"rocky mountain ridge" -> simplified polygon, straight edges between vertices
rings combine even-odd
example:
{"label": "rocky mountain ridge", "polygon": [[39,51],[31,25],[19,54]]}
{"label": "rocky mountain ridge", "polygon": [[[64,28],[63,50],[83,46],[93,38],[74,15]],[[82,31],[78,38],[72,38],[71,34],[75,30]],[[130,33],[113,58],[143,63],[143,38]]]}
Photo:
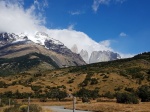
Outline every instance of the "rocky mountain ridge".
{"label": "rocky mountain ridge", "polygon": [[[59,54],[65,55],[69,57],[72,57],[79,58],[79,60],[81,60],[83,59],[87,64],[90,63],[94,63],[98,62],[109,61],[119,59],[122,57],[120,55],[111,51],[94,51],[91,53],[83,49],[80,51],[79,52],[78,47],[75,43],[72,47],[71,50],[66,47],[63,43],[58,40],[52,39],[54,38],[49,37],[49,35],[44,32],[38,32],[33,36],[27,36],[23,33],[17,35],[13,33],[8,33],[4,32],[6,33],[0,33],[0,45],[1,49],[7,46],[10,46],[14,44],[26,44],[30,43],[32,44],[34,43],[43,46],[47,49],[55,52]],[[1,57],[1,53],[0,55]],[[81,58],[82,56],[82,59]]]}
{"label": "rocky mountain ridge", "polygon": [[[0,58],[7,59],[18,58],[24,56],[28,54],[38,53],[40,55],[44,56],[48,56],[49,58],[46,59],[52,60],[59,68],[70,66],[75,66],[84,65],[86,64],[83,60],[79,54],[74,53],[69,49],[62,43],[59,41],[49,37],[46,33],[41,32],[37,32],[35,36],[36,37],[29,37],[23,34],[19,35],[17,35],[13,33],[8,33],[4,32],[6,33],[0,33]],[[43,61],[40,59],[38,59],[42,61],[38,64],[47,63],[46,66],[50,64],[50,63],[46,62],[49,60],[45,60]],[[54,69],[56,67],[54,66],[50,66],[50,69]],[[30,56],[29,59],[27,62],[30,61]],[[33,57],[35,57],[34,54]],[[40,57],[37,58],[41,58],[41,56]]]}
{"label": "rocky mountain ridge", "polygon": [[111,51],[93,51],[90,57],[89,62],[90,63],[94,63],[98,62],[109,61],[114,60],[121,59],[121,56],[118,54]]}
{"label": "rocky mountain ridge", "polygon": [[73,45],[72,49],[71,47],[72,52],[76,53],[79,53],[81,57],[82,57],[85,62],[90,64],[91,63],[95,63],[99,62],[110,61],[114,60],[121,59],[121,56],[117,53],[115,53],[111,51],[91,51],[93,52],[91,54],[87,52],[89,51],[87,51],[83,49],[79,52],[78,52],[78,48],[77,45]]}

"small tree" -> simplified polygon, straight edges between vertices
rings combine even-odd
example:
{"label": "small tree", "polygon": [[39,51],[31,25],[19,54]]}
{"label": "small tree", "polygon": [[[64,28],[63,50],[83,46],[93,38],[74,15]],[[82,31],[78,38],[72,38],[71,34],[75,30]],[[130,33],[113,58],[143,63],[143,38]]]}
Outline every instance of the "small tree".
{"label": "small tree", "polygon": [[60,100],[65,98],[66,96],[67,98],[67,94],[66,91],[62,91],[58,89],[51,89],[47,94],[46,96],[49,98],[53,98],[52,99],[54,98]]}
{"label": "small tree", "polygon": [[95,99],[95,98],[99,97],[99,91],[97,89],[93,90],[90,90],[83,88],[81,89],[80,90],[76,92],[76,96],[83,98],[91,98]]}
{"label": "small tree", "polygon": [[117,103],[121,103],[130,104],[138,104],[139,103],[138,99],[134,94],[128,93],[118,93],[116,97],[117,101]]}
{"label": "small tree", "polygon": [[59,93],[57,97],[59,100],[59,101],[67,97],[67,93],[64,91],[59,91]]}
{"label": "small tree", "polygon": [[75,94],[79,97],[88,97],[88,99],[91,95],[90,94],[90,90],[88,90],[84,88],[81,89]]}
{"label": "small tree", "polygon": [[140,99],[141,97],[141,101],[144,102],[150,101],[150,86],[144,85],[138,88],[138,95]]}
{"label": "small tree", "polygon": [[89,84],[93,85],[98,83],[98,80],[96,78],[92,78],[91,81],[91,83]]}

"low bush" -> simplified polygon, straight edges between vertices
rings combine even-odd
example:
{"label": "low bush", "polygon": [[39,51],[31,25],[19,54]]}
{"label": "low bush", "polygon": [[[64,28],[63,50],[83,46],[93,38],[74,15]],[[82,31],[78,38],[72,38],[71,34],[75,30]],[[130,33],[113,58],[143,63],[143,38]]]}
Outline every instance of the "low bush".
{"label": "low bush", "polygon": [[134,89],[132,88],[125,87],[125,89],[124,90],[129,92],[134,93]]}
{"label": "low bush", "polygon": [[[18,104],[20,105],[15,105],[14,107],[10,107],[3,110],[5,111],[2,112],[27,112],[28,106],[26,105],[22,105]],[[42,110],[42,108],[37,105],[32,104],[29,106],[30,112],[41,112]]]}
{"label": "low bush", "polygon": [[85,98],[90,98],[95,99],[95,98],[99,97],[99,92],[96,88],[95,90],[90,90],[83,88],[81,89],[74,94],[78,97]]}
{"label": "low bush", "polygon": [[7,106],[10,104],[10,105],[14,105],[17,104],[17,101],[13,99],[5,98],[0,98],[0,107]]}
{"label": "low bush", "polygon": [[91,101],[86,97],[83,97],[82,100],[83,103],[87,103]]}
{"label": "low bush", "polygon": [[67,83],[70,84],[74,82],[74,79],[70,79]]}
{"label": "low bush", "polygon": [[109,98],[110,99],[112,99],[116,96],[114,94],[109,91],[107,92],[102,96]]}
{"label": "low bush", "polygon": [[139,103],[138,99],[134,94],[128,93],[119,93],[116,95],[117,103],[133,104],[138,104]]}
{"label": "low bush", "polygon": [[98,80],[95,78],[92,78],[91,81],[91,83],[89,84],[94,85],[98,83]]}
{"label": "low bush", "polygon": [[144,85],[138,88],[138,93],[137,91],[139,98],[141,98],[141,101],[144,102],[149,102],[150,100],[150,86]]}

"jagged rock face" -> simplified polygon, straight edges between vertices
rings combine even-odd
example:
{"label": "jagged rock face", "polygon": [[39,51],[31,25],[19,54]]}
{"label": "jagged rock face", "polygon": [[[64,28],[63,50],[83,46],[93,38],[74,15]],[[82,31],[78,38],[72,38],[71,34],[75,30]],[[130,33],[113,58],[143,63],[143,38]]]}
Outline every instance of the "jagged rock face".
{"label": "jagged rock face", "polygon": [[4,33],[0,33],[0,41],[3,42],[11,42],[15,40],[16,40],[14,35],[12,34]]}
{"label": "jagged rock face", "polygon": [[77,54],[78,54],[78,48],[76,44],[74,44],[71,49],[71,51]]}
{"label": "jagged rock face", "polygon": [[50,37],[46,33],[42,32],[38,32],[34,37],[28,37],[23,34],[19,35],[6,33],[0,33],[0,58],[11,58],[18,57],[31,53],[40,53],[40,54],[49,56],[52,60],[54,60],[59,67],[69,66],[73,66],[84,65],[86,64],[82,58],[81,57],[81,56],[75,53],[74,53],[69,49],[62,43],[61,42]]}
{"label": "jagged rock face", "polygon": [[28,40],[27,36],[20,36],[20,38],[17,34],[16,36],[13,32],[12,34],[4,32],[5,33],[0,33],[0,47],[8,44],[11,44],[17,41],[23,41]]}
{"label": "jagged rock face", "polygon": [[121,58],[119,54],[109,51],[93,51],[90,57],[89,62],[89,63],[93,63],[105,61],[109,61],[119,59]]}
{"label": "jagged rock face", "polygon": [[89,63],[89,59],[88,52],[87,51],[82,49],[80,53],[80,55],[86,63]]}
{"label": "jagged rock face", "polygon": [[45,47],[56,52],[61,52],[63,48],[64,50],[66,47],[62,44],[56,44],[52,41],[54,40],[48,40],[46,39],[44,43]]}

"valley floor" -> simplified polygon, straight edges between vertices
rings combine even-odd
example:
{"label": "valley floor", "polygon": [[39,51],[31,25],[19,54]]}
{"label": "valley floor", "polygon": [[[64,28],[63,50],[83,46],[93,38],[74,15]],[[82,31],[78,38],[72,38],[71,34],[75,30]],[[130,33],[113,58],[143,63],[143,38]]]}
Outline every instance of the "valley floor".
{"label": "valley floor", "polygon": [[[97,102],[99,103],[84,104],[78,104],[76,105],[76,109],[80,109],[85,110],[99,112],[150,112],[150,103],[146,103],[134,104],[120,104],[113,102]],[[66,108],[73,108],[70,106],[66,106]]]}
{"label": "valley floor", "polygon": [[[84,111],[91,112],[150,112],[150,102],[141,102],[138,104],[123,104],[117,103],[113,101],[114,102],[98,102],[94,100],[89,103],[82,103],[81,101],[77,101],[76,105],[75,106],[77,111],[74,112],[86,112]],[[39,102],[39,100],[32,100],[31,104],[36,104],[42,106],[44,110],[43,112],[68,112],[72,112],[72,106],[72,101],[51,101],[43,102]],[[4,107],[0,107],[0,112],[4,112],[2,111]],[[22,102],[18,101],[19,104],[26,104],[26,102],[21,103]],[[63,110],[63,111],[60,110],[59,107],[61,107],[66,108],[61,110]],[[54,107],[58,107],[58,108],[59,109],[53,108]],[[68,110],[66,111],[64,110],[66,109]],[[71,109],[71,110],[69,110],[67,109]],[[81,110],[83,111],[78,111]]]}
{"label": "valley floor", "polygon": [[[141,102],[138,104],[122,104],[114,102],[101,102],[91,101],[91,103],[82,103],[81,101],[77,101],[76,108],[76,110],[92,111],[95,112],[150,112],[150,102]],[[72,101],[59,102],[55,101],[57,102],[53,101],[55,102],[46,102],[42,103],[38,102],[32,102],[43,106],[62,106],[66,108],[67,109],[72,109]]]}

